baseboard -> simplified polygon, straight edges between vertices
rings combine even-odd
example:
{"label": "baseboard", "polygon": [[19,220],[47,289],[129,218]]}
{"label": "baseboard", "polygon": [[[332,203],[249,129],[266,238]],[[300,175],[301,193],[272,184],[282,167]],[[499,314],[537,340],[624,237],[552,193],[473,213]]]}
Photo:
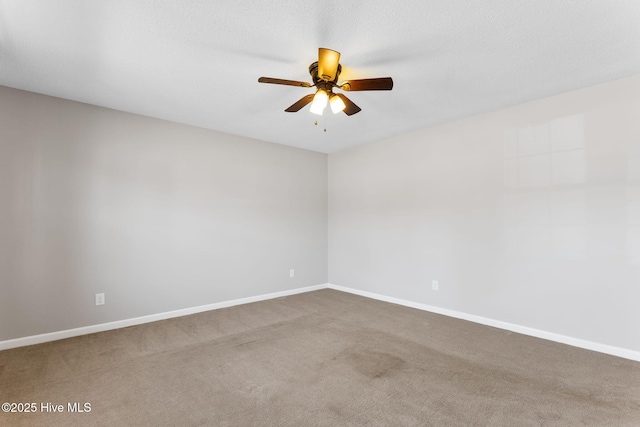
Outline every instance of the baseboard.
{"label": "baseboard", "polygon": [[640,352],[581,339],[501,321],[452,310],[346,287],[328,283],[324,284],[232,300],[183,309],[100,324],[60,331],[8,340],[0,341],[0,351],[15,348],[116,329],[213,310],[288,296],[328,288],[391,303],[448,316],[506,330],[573,346],[640,362]]}
{"label": "baseboard", "polygon": [[428,305],[369,292],[337,285],[331,284],[327,284],[328,288],[387,302],[448,316],[518,333],[544,339],[598,352],[620,357],[636,361],[640,361],[640,352],[581,339],[571,337],[559,334],[483,317],[438,307]]}
{"label": "baseboard", "polygon": [[277,292],[244,298],[237,299],[167,312],[127,319],[100,324],[66,330],[8,340],[0,341],[0,350],[4,350],[47,342],[116,329],[178,317],[224,308],[255,302],[283,297],[327,288],[329,284],[323,284]]}

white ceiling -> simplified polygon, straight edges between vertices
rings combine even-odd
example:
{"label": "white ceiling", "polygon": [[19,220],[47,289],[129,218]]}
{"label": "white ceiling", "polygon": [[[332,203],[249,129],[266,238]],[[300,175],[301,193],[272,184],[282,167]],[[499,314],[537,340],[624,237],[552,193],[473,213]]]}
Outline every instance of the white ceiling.
{"label": "white ceiling", "polygon": [[[640,0],[488,0],[471,2],[460,0],[267,1],[177,0],[0,0],[0,84],[30,91],[326,153],[566,91],[640,73]],[[393,76],[395,86],[391,92],[354,92],[346,93],[363,111],[351,117],[326,111],[314,127],[315,116],[306,108],[295,114],[282,111],[313,89],[257,83],[260,76],[309,81],[308,66],[317,59],[318,46],[341,51],[342,79]]]}

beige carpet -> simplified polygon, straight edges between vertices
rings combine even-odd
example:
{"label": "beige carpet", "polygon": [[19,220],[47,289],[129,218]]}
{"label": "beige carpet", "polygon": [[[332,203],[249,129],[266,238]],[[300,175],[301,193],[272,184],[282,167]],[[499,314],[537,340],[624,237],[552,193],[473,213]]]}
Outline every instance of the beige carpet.
{"label": "beige carpet", "polygon": [[[38,413],[0,413],[0,425],[196,426],[201,425],[240,426],[262,425],[277,426],[361,426],[434,425],[540,426],[545,425],[640,426],[640,363],[331,290],[314,292],[44,344],[0,352],[0,402],[38,403]],[[68,413],[68,402],[91,403],[91,412]],[[63,404],[63,413],[40,412],[41,403]]]}

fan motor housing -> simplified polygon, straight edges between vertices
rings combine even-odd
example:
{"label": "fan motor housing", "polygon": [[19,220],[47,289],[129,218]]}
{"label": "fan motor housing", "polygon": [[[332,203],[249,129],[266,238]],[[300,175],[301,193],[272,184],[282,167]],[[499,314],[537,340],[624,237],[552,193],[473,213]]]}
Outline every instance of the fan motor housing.
{"label": "fan motor housing", "polygon": [[309,72],[316,87],[323,90],[330,91],[337,83],[337,81],[341,72],[341,66],[339,63],[338,65],[335,78],[331,81],[324,80],[322,77],[318,76],[318,62],[313,62],[309,67]]}

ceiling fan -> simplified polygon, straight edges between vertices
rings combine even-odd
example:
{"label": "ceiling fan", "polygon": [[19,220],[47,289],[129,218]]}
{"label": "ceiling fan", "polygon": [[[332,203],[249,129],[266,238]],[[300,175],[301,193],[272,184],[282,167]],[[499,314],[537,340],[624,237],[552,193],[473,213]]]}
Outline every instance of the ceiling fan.
{"label": "ceiling fan", "polygon": [[375,78],[354,80],[348,80],[340,84],[336,83],[343,67],[339,63],[340,53],[331,49],[319,48],[318,61],[313,63],[308,67],[314,84],[305,82],[265,77],[260,77],[257,82],[264,83],[297,86],[307,88],[314,86],[317,88],[315,94],[308,94],[287,108],[285,112],[297,112],[308,104],[312,103],[310,111],[321,116],[328,102],[334,114],[341,111],[350,116],[362,110],[344,95],[340,93],[333,93],[333,89],[336,88],[347,91],[391,90],[393,86],[392,77]]}

